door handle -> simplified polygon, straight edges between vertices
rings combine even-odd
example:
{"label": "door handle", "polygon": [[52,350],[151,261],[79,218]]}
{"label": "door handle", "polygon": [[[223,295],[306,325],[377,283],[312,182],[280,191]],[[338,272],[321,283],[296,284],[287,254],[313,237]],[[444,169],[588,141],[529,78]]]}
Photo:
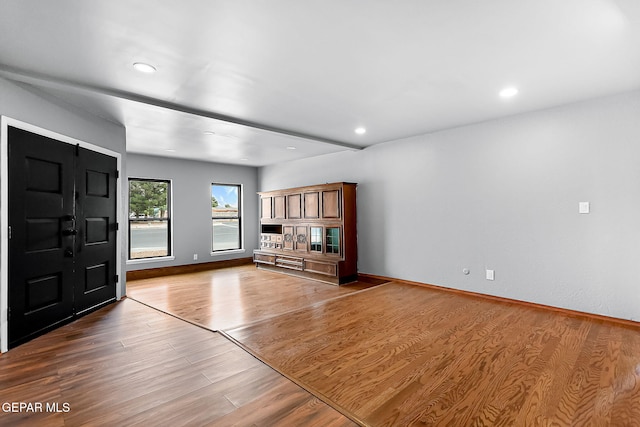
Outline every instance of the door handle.
{"label": "door handle", "polygon": [[63,221],[74,221],[76,219],[75,215],[69,214],[63,216]]}
{"label": "door handle", "polygon": [[78,230],[74,229],[66,229],[61,233],[65,236],[69,236],[76,235],[78,234]]}
{"label": "door handle", "polygon": [[72,249],[68,248],[64,251],[64,256],[67,257],[73,257],[74,255],[74,253]]}

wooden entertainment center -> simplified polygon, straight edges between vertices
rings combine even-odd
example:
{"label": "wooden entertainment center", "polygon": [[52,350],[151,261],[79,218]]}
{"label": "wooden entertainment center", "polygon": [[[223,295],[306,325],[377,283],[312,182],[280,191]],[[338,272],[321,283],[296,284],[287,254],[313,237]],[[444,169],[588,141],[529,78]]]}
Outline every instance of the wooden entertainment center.
{"label": "wooden entertainment center", "polygon": [[260,197],[260,248],[254,251],[253,258],[258,268],[272,270],[310,278],[337,285],[355,281],[357,277],[356,189],[357,184],[341,182],[258,193]]}

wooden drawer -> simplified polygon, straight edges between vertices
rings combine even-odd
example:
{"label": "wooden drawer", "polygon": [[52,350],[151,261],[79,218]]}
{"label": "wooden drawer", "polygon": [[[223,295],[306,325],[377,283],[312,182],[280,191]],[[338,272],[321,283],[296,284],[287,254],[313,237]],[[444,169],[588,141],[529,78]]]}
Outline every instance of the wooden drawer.
{"label": "wooden drawer", "polygon": [[337,264],[312,260],[305,260],[304,267],[304,271],[325,275],[329,276],[336,277],[338,272],[338,268]]}
{"label": "wooden drawer", "polygon": [[279,267],[303,271],[303,259],[301,258],[286,256],[276,256],[275,265]]}
{"label": "wooden drawer", "polygon": [[258,253],[254,253],[254,262],[259,263],[263,263],[273,265],[275,265],[276,257],[275,255],[270,255]]}

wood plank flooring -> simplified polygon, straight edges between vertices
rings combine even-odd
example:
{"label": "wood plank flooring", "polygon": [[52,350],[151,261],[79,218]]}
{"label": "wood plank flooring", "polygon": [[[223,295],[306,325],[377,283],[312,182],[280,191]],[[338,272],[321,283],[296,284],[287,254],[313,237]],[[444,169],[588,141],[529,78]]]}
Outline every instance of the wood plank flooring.
{"label": "wood plank flooring", "polygon": [[640,327],[626,326],[600,320],[556,313],[548,310],[466,296],[408,284],[391,283],[249,325],[224,332],[268,364],[365,425],[382,426],[432,425],[440,426],[640,426]]}
{"label": "wood plank flooring", "polygon": [[[0,355],[0,426],[15,426],[261,426],[353,426],[353,422],[256,359],[221,335],[198,327],[165,314],[130,299],[125,299]],[[8,412],[6,405],[14,402],[31,403],[35,412]],[[46,411],[47,405],[57,405],[54,412]],[[43,411],[37,411],[39,403]]]}
{"label": "wood plank flooring", "polygon": [[153,307],[212,330],[220,330],[248,324],[255,321],[267,319],[286,312],[310,306],[316,303],[345,295],[380,284],[382,281],[357,282],[344,286],[333,286],[311,280],[257,269],[253,264],[244,266],[131,281],[127,283],[127,295],[131,298]]}
{"label": "wood plank flooring", "polygon": [[[129,292],[146,303],[210,329],[225,329],[221,334],[206,330],[127,298],[0,356],[0,394],[2,402],[69,403],[68,413],[0,413],[0,425],[72,426],[81,425],[133,425],[344,426],[357,424],[373,426],[640,426],[640,326],[622,324],[395,282],[338,287],[259,270],[249,266],[172,277],[149,279],[130,284]],[[295,382],[291,382],[250,355],[247,350]]]}

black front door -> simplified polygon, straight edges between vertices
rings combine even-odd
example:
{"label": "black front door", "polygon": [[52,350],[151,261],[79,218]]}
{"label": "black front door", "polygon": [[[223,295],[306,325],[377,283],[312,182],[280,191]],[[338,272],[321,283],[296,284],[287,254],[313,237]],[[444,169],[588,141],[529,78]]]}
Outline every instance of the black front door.
{"label": "black front door", "polygon": [[116,159],[20,129],[9,127],[8,135],[9,157],[9,222],[10,230],[9,255],[9,346],[13,347],[71,319],[81,312],[115,299],[115,278],[116,176],[117,170]]}
{"label": "black front door", "polygon": [[79,313],[116,298],[116,197],[117,163],[115,158],[81,148],[77,156],[76,179],[76,223],[77,227],[75,267],[75,310]]}

